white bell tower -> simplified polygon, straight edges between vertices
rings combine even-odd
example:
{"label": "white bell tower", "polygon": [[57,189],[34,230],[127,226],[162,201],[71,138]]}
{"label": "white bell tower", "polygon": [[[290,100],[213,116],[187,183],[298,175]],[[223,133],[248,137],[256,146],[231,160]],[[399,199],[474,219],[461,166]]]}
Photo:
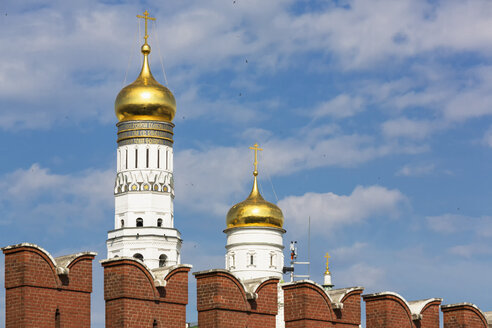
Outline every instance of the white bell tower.
{"label": "white bell tower", "polygon": [[135,81],[121,90],[115,101],[115,111],[118,119],[117,128],[117,172],[114,190],[115,202],[114,230],[109,231],[107,240],[108,258],[119,257],[134,257],[140,259],[151,269],[166,266],[180,264],[180,253],[182,242],[179,231],[174,226],[173,202],[174,198],[173,163],[173,120],[176,110],[175,99],[171,92],[155,80],[151,74],[148,57],[151,49],[147,42],[147,20],[152,19],[146,11],[143,16],[136,16],[145,19],[145,42],[141,50],[144,57],[141,73]]}

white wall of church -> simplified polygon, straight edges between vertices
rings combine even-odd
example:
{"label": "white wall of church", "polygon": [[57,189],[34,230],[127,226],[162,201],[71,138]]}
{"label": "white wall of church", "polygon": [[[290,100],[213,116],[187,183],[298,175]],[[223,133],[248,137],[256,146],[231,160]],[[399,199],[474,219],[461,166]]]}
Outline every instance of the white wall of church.
{"label": "white wall of church", "polygon": [[284,230],[276,228],[264,227],[237,227],[226,230],[227,238],[226,251],[227,249],[225,261],[227,269],[243,280],[267,277],[277,277],[282,280],[282,272],[284,263],[283,248],[283,237]]}

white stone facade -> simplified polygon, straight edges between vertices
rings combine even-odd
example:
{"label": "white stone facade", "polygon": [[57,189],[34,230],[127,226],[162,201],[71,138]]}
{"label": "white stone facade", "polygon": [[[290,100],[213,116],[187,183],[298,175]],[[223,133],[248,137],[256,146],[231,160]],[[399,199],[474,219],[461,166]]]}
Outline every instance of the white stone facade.
{"label": "white stone facade", "polygon": [[283,247],[283,236],[285,230],[271,227],[267,227],[246,226],[244,227],[236,227],[227,229],[224,231],[227,235],[226,254],[226,268],[242,280],[253,279],[267,277],[276,277],[282,280],[284,262]]}
{"label": "white stone facade", "polygon": [[151,269],[159,267],[180,264],[180,252],[182,243],[179,231],[174,226],[173,200],[174,196],[173,165],[173,150],[170,146],[158,144],[132,144],[117,147],[117,172],[114,192],[115,196],[115,209],[114,230],[108,232],[107,246],[109,259],[118,256],[132,256],[143,259],[144,263]]}
{"label": "white stone facade", "polygon": [[[245,226],[241,227],[229,228],[224,231],[227,235],[225,267],[241,280],[245,280],[269,277],[276,277],[282,280],[283,274],[284,259],[283,250],[283,235],[286,230],[270,227]],[[276,317],[276,328],[281,328],[285,327],[284,318],[284,302],[283,291],[279,283],[278,288],[278,313]]]}

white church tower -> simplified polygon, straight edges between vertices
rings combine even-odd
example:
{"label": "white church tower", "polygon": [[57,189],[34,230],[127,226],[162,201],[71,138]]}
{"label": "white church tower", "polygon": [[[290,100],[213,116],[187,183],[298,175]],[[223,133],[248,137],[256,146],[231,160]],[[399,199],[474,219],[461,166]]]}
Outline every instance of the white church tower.
{"label": "white church tower", "polygon": [[114,190],[115,200],[115,211],[114,230],[109,231],[107,240],[108,258],[119,257],[131,257],[140,258],[150,269],[166,266],[180,264],[180,253],[182,241],[179,232],[174,226],[173,204],[174,194],[173,169],[173,119],[177,110],[173,94],[155,80],[150,71],[149,56],[151,49],[147,41],[147,20],[153,20],[146,11],[143,16],[136,16],[145,19],[145,41],[141,49],[143,60],[141,72],[135,81],[121,90],[115,101],[115,111],[118,119],[117,128],[117,172]]}
{"label": "white church tower", "polygon": [[270,277],[276,277],[282,280],[284,262],[283,247],[283,235],[285,231],[283,227],[284,217],[279,207],[263,199],[258,189],[257,177],[258,151],[262,151],[257,144],[251,148],[255,152],[253,188],[247,199],[233,206],[228,212],[226,222],[228,227],[223,231],[227,234],[226,255],[226,268],[242,280]]}
{"label": "white church tower", "polygon": [[[286,231],[283,228],[284,219],[281,208],[263,199],[258,189],[258,151],[263,150],[256,144],[249,149],[254,150],[254,158],[253,185],[252,190],[247,199],[233,206],[229,211],[226,218],[227,227],[224,231],[227,236],[225,267],[238,278],[244,282],[251,282],[265,278],[272,277],[278,278],[282,281],[284,263],[283,246],[283,236]],[[284,295],[280,283],[278,289],[278,313],[276,317],[276,328],[284,328]]]}

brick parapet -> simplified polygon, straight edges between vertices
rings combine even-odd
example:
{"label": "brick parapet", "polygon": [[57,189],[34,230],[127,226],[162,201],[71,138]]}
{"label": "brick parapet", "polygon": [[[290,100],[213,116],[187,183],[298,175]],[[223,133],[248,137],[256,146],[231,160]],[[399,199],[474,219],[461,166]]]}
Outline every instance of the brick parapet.
{"label": "brick parapet", "polygon": [[399,294],[392,292],[382,292],[380,293],[370,294],[362,296],[366,304],[366,328],[404,327],[415,328],[439,328],[439,309],[442,299],[436,298],[408,302]]}
{"label": "brick parapet", "polygon": [[35,244],[23,243],[2,248],[5,258],[6,318],[6,328],[15,327],[54,327],[56,320],[63,327],[90,327],[90,294],[92,290],[92,261],[97,253],[90,252],[78,253],[55,259],[45,250]]}
{"label": "brick parapet", "polygon": [[443,320],[444,328],[488,328],[492,326],[492,322],[488,322],[487,317],[477,306],[471,303],[464,303],[460,303],[440,306],[443,313]]}
{"label": "brick parapet", "polygon": [[310,281],[299,281],[282,285],[284,292],[284,318],[286,328],[303,327],[359,327],[361,314],[360,302],[360,296],[363,290],[363,287],[358,287],[327,291],[322,286]]}
{"label": "brick parapet", "polygon": [[106,327],[140,327],[145,326],[152,327],[155,323],[159,327],[181,328],[185,326],[186,320],[186,306],[188,302],[188,273],[191,269],[191,265],[181,265],[151,270],[142,262],[136,259],[122,257],[101,261],[104,271],[104,296],[106,303]]}
{"label": "brick parapet", "polygon": [[279,282],[279,278],[268,278],[260,280],[241,281],[235,276],[227,270],[218,269],[193,273],[197,280],[197,301],[198,319],[199,327],[204,328],[221,328],[248,327],[252,328],[275,327],[275,317],[278,311],[277,286]]}

